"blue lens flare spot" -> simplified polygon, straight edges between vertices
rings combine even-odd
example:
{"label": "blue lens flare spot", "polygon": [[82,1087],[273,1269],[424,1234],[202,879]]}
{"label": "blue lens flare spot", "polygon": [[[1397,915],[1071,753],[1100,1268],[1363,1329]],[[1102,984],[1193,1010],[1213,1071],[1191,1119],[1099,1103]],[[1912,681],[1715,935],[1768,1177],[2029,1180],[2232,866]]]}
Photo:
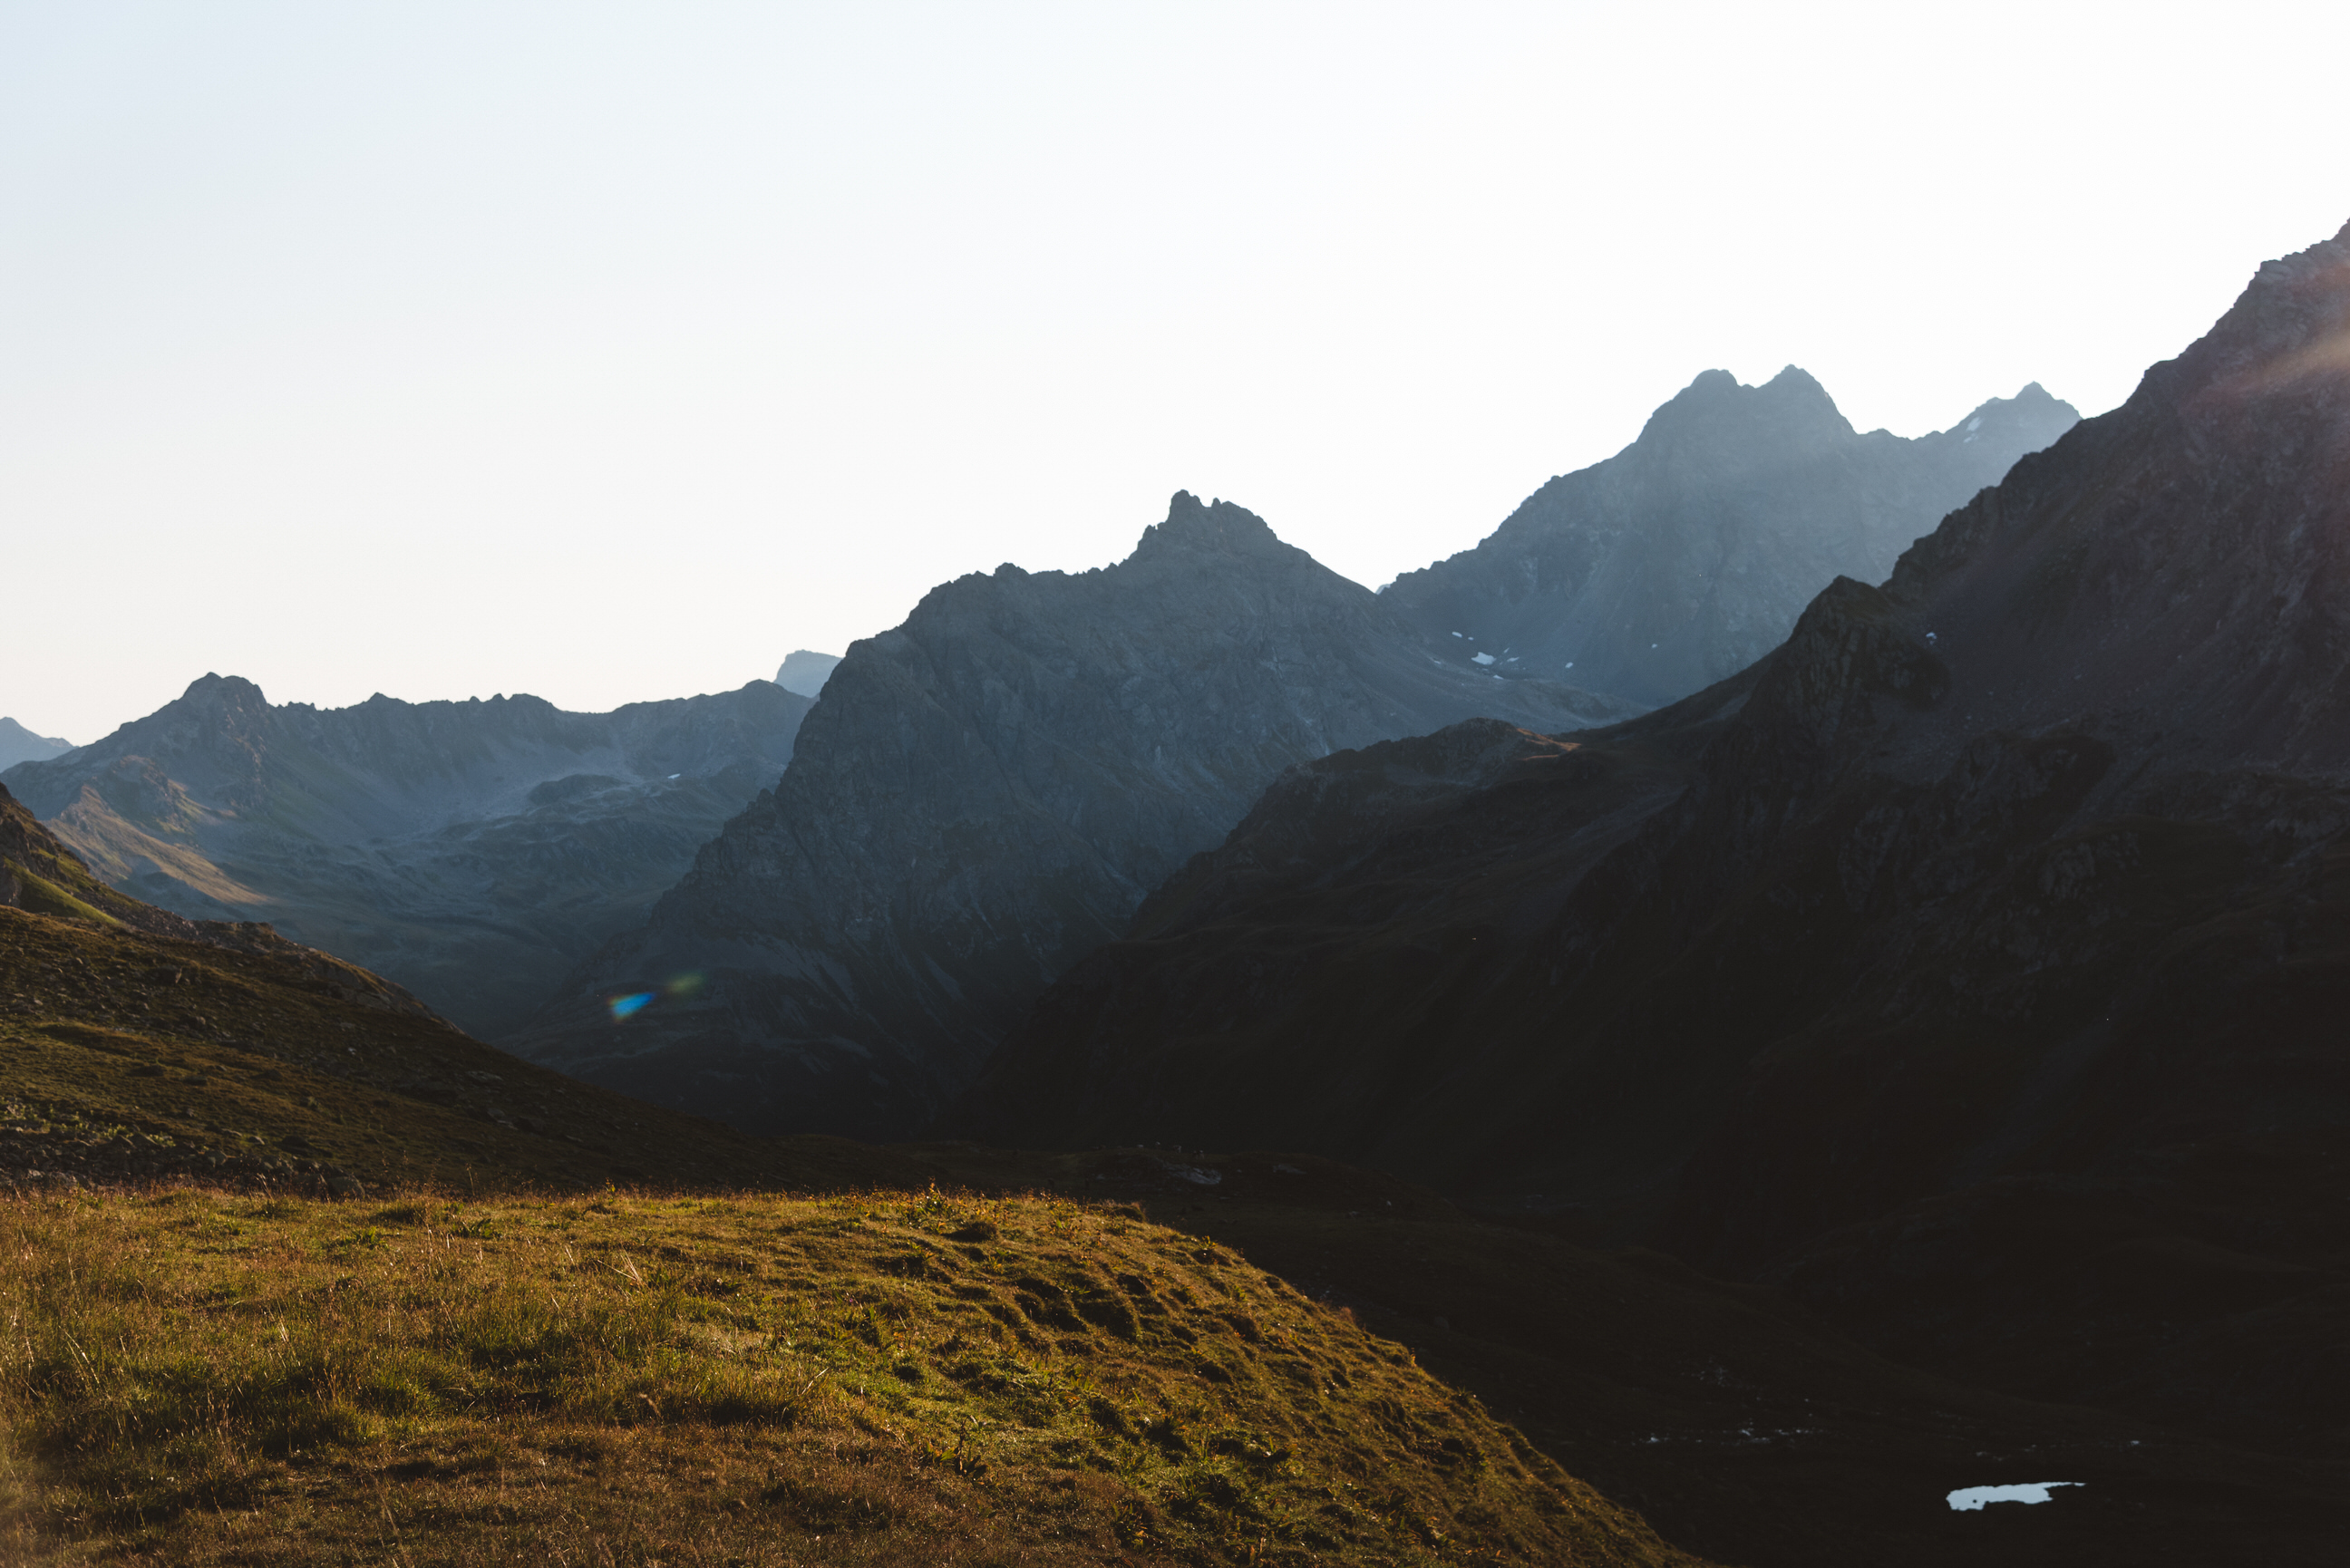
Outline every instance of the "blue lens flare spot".
{"label": "blue lens flare spot", "polygon": [[656,1000],[659,993],[652,992],[641,992],[611,999],[608,1005],[615,1021],[627,1019]]}

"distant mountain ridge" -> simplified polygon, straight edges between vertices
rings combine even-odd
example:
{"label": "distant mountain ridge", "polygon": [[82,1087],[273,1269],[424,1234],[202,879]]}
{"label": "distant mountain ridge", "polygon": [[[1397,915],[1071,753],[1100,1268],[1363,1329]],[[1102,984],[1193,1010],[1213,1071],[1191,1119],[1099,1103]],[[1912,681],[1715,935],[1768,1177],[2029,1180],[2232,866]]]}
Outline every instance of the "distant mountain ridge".
{"label": "distant mountain ridge", "polygon": [[[1554,681],[1495,677],[1451,640],[1424,638],[1369,592],[1319,566],[1241,507],[1179,493],[1125,562],[1080,574],[1029,573],[1010,566],[935,588],[899,628],[853,645],[811,715],[791,769],[705,847],[644,927],[602,950],[514,1048],[600,1083],[757,1127],[902,1137],[946,1104],[1046,981],[1124,927],[1137,902],[1187,856],[1215,842],[1270,780],[1293,763],[1486,712],[1544,729],[1572,728],[1632,711]],[[661,998],[620,1024],[606,1006],[619,994]]]}
{"label": "distant mountain ridge", "polygon": [[614,930],[633,923],[691,862],[696,847],[784,768],[808,700],[761,680],[734,692],[628,706],[608,714],[569,714],[531,696],[411,704],[383,696],[342,711],[270,703],[249,680],[207,674],[176,701],[92,744],[7,770],[9,787],[109,885],[193,919],[269,921],[293,938],[395,979],[468,1029],[491,1035],[521,1021],[566,970]]}
{"label": "distant mountain ridge", "polygon": [[69,742],[61,739],[38,736],[11,718],[0,716],[0,772],[20,762],[33,760],[45,760],[72,749]]}
{"label": "distant mountain ridge", "polygon": [[1709,370],[1653,413],[1638,440],[1614,458],[1547,482],[1477,547],[1398,578],[1381,596],[1432,634],[1459,633],[1502,664],[1655,705],[1677,700],[1740,670],[1783,640],[1808,600],[1838,575],[1881,582],[1910,543],[1983,487],[1997,483],[2019,457],[2047,446],[2077,421],[2077,411],[2031,383],[2013,398],[1989,400],[1949,430],[1916,439],[1856,431],[1815,379],[1792,365],[1762,387],[1741,386],[1727,371]]}

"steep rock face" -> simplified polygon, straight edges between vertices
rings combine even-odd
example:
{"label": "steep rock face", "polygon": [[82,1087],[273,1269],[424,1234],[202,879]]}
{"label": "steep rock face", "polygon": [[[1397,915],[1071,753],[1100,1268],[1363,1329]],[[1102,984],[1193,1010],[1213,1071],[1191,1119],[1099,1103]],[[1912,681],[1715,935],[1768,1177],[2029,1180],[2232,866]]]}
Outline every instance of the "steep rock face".
{"label": "steep rock face", "polygon": [[[899,629],[854,645],[812,713],[791,770],[709,846],[641,930],[603,950],[517,1047],[598,1081],[761,1127],[904,1136],[946,1103],[1045,982],[1124,927],[1141,898],[1190,854],[1216,843],[1271,779],[1295,762],[1486,713],[1544,731],[1586,723],[1625,709],[1552,681],[1501,679],[1413,631],[1372,595],[1320,566],[1240,507],[1180,495],[1124,563],[1075,576],[1005,567],[933,590]],[[650,993],[660,1000],[617,1023],[608,1000]]]}
{"label": "steep rock face", "polygon": [[194,682],[182,699],[87,747],[8,770],[8,784],[110,886],[193,919],[270,922],[298,940],[400,981],[467,1028],[492,1035],[526,1018],[565,971],[616,930],[634,923],[690,864],[695,849],[785,765],[807,700],[758,680],[733,693],[628,706],[601,716],[564,712],[534,697],[412,704],[380,696],[344,711],[271,705],[252,682],[213,675]]}
{"label": "steep rock face", "polygon": [[[1357,760],[1312,763],[1329,783],[1284,782],[1232,839],[1153,898],[1165,918],[1092,956],[1045,995],[950,1125],[981,1137],[1305,1147],[1434,1178],[1492,1201],[1564,1210],[1720,1269],[1777,1278],[1889,1350],[2038,1397],[2108,1402],[2152,1416],[2339,1445],[2350,1373],[2336,1353],[2350,1324],[2350,1067],[2339,1024],[2350,985],[2350,234],[2267,267],[2203,341],[2149,372],[2130,401],[2027,459],[1904,556],[1885,589],[1838,580],[1767,660],[1694,700],[1519,763],[1520,777],[1423,789],[1410,820],[1367,809],[1351,828],[1316,815]],[[1585,781],[1662,761],[1658,788],[1617,801]]]}
{"label": "steep rock face", "polygon": [[1951,509],[2002,478],[2019,456],[2046,447],[2078,420],[2076,411],[2033,383],[2013,398],[1988,401],[1950,430],[1913,440],[1854,430],[1815,379],[1792,366],[1762,388],[1742,386],[1725,371],[1709,371],[1656,411],[1636,442],[1610,460],[1549,481],[1479,546],[1397,580],[1382,595],[1429,631],[1461,634],[1502,663],[1654,705],[1672,701],[1741,670],[1784,639],[1809,598],[1838,575],[1881,582],[1902,550]]}
{"label": "steep rock face", "polygon": [[65,740],[37,735],[11,718],[0,717],[0,771],[4,771],[20,762],[51,758],[71,749],[70,743]]}

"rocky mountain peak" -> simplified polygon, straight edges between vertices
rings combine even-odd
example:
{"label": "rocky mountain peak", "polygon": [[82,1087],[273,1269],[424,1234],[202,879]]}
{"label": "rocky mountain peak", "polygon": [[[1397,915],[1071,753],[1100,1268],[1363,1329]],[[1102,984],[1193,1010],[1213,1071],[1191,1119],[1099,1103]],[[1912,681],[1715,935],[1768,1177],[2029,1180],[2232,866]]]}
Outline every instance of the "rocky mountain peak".
{"label": "rocky mountain peak", "polygon": [[1806,602],[1837,576],[1882,582],[1908,544],[2007,472],[2020,455],[2043,448],[2076,421],[2075,411],[2038,389],[1981,405],[1954,430],[1915,439],[1856,431],[1814,377],[1792,365],[1758,388],[1711,369],[1655,412],[1633,444],[1606,462],[1549,481],[1474,549],[1396,580],[1382,596],[1434,637],[1458,632],[1515,667],[1653,706],[1673,701],[1747,667],[1787,636]]}
{"label": "rocky mountain peak", "polygon": [[1178,491],[1170,499],[1166,521],[1146,528],[1129,560],[1149,560],[1181,552],[1311,563],[1305,553],[1282,542],[1264,521],[1244,508],[1221,499],[1206,504],[1187,491]]}
{"label": "rocky mountain peak", "polygon": [[268,706],[265,695],[256,684],[243,677],[209,672],[189,683],[179,701],[243,708],[263,708]]}
{"label": "rocky mountain peak", "polygon": [[1753,441],[1815,440],[1851,436],[1852,429],[1817,379],[1792,364],[1759,387],[1741,383],[1729,370],[1709,369],[1652,413],[1636,447],[1700,441],[1721,451],[1736,452]]}

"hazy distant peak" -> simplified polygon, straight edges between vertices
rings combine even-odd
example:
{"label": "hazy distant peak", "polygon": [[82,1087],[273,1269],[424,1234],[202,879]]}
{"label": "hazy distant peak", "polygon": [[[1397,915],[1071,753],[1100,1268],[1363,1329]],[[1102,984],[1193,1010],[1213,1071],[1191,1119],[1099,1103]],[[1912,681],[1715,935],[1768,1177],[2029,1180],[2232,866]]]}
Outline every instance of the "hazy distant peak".
{"label": "hazy distant peak", "polygon": [[2014,432],[2031,451],[2045,447],[2081,420],[2076,408],[2049,393],[2035,380],[2027,384],[2012,398],[1991,398],[1971,410],[1968,416],[1943,434],[1966,442],[2001,432]]}
{"label": "hazy distant peak", "polygon": [[799,695],[813,699],[817,697],[843,657],[803,649],[794,650],[784,660],[775,679],[775,683]]}
{"label": "hazy distant peak", "polygon": [[71,742],[59,738],[40,736],[26,728],[12,718],[0,717],[0,770],[5,770],[21,762],[50,759],[73,749]]}
{"label": "hazy distant peak", "polygon": [[1833,440],[1852,433],[1852,428],[1820,381],[1798,367],[1790,364],[1760,387],[1742,384],[1729,371],[1717,369],[1701,372],[1679,393],[1655,410],[1643,428],[1640,445],[1694,436],[1709,441],[1738,431]]}
{"label": "hazy distant peak", "polygon": [[1823,385],[1808,372],[1791,363],[1785,366],[1760,389],[1794,395],[1808,395],[1828,402],[1833,407],[1833,401]]}

